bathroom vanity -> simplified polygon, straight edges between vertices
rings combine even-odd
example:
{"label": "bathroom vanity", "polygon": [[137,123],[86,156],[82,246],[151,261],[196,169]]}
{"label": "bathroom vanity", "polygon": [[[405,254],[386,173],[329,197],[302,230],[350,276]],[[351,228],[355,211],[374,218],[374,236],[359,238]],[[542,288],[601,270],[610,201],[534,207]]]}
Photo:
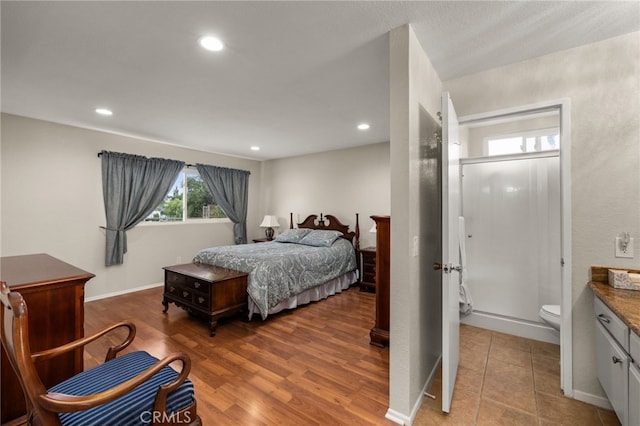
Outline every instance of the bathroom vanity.
{"label": "bathroom vanity", "polygon": [[597,267],[592,267],[592,281],[588,284],[595,294],[594,303],[596,339],[597,376],[610,402],[623,426],[640,425],[640,291],[616,289],[608,285],[607,268]]}

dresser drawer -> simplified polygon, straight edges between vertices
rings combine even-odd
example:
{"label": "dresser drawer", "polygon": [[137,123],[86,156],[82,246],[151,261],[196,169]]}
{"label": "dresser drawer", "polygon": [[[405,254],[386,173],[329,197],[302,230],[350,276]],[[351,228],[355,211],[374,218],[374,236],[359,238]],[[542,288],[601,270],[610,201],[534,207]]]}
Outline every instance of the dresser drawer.
{"label": "dresser drawer", "polygon": [[165,285],[168,286],[168,285],[181,286],[185,285],[187,280],[187,277],[183,275],[168,271],[166,271],[165,274]]}
{"label": "dresser drawer", "polygon": [[210,294],[210,285],[203,281],[195,278],[188,277],[184,285],[185,287],[207,296]]}
{"label": "dresser drawer", "polygon": [[362,282],[372,283],[375,284],[375,272],[371,273],[369,273],[365,271],[363,274]]}
{"label": "dresser drawer", "polygon": [[375,265],[376,257],[376,253],[371,251],[362,251],[362,258],[363,264],[367,265],[365,264]]}
{"label": "dresser drawer", "polygon": [[203,310],[209,311],[211,308],[211,298],[207,295],[201,293],[195,292],[193,294],[193,305]]}
{"label": "dresser drawer", "polygon": [[625,323],[621,320],[598,298],[594,298],[594,308],[596,319],[614,338],[623,348],[625,351],[629,352],[629,329]]}

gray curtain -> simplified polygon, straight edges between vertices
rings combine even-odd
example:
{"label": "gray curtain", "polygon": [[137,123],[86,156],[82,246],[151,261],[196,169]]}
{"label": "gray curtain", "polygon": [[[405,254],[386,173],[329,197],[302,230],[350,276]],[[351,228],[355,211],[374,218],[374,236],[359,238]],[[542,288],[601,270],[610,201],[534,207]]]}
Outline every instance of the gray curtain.
{"label": "gray curtain", "polygon": [[220,206],[227,216],[234,224],[234,235],[236,244],[244,244],[247,242],[246,229],[246,223],[248,199],[248,179],[251,172],[240,170],[197,164],[197,170],[213,196],[214,201]]}
{"label": "gray curtain", "polygon": [[124,255],[127,251],[127,244],[126,231],[132,228],[151,214],[166,195],[174,183],[178,175],[184,166],[184,162],[103,151],[100,154],[102,162],[103,193],[106,217],[106,245],[105,262],[106,266],[122,264]]}

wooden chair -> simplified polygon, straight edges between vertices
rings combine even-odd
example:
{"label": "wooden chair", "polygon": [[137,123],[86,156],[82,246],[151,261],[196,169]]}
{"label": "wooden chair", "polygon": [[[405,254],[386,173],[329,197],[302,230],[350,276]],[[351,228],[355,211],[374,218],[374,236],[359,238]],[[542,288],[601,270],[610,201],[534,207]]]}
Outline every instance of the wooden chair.
{"label": "wooden chair", "polygon": [[[27,420],[30,425],[166,425],[175,424],[196,426],[202,423],[196,412],[196,403],[192,383],[187,377],[190,370],[190,359],[185,353],[173,353],[160,360],[141,350],[116,357],[117,353],[127,347],[134,339],[136,332],[134,324],[129,322],[117,323],[95,334],[55,348],[36,353],[30,352],[27,306],[19,292],[11,292],[5,282],[1,282],[0,300],[2,304],[2,318],[1,341],[25,393],[27,409]],[[118,328],[128,328],[128,335],[123,342],[108,349],[104,363],[74,376],[47,390],[38,375],[36,365],[39,361],[53,358],[63,353],[82,347],[91,342]],[[174,362],[182,362],[182,368],[179,373],[168,365]]]}

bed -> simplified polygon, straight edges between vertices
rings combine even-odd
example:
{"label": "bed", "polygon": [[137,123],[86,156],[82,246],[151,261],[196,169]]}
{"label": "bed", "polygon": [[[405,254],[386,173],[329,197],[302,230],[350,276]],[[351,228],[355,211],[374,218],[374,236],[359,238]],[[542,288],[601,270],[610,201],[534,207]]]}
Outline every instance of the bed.
{"label": "bed", "polygon": [[310,215],[295,228],[291,212],[289,229],[277,236],[274,240],[262,243],[215,247],[204,249],[197,253],[192,261],[222,267],[248,273],[248,282],[247,289],[249,318],[258,313],[264,320],[269,315],[328,297],[342,291],[359,280],[356,256],[359,242],[359,226],[357,213],[355,231],[349,231],[349,226],[342,224],[334,215]]}

